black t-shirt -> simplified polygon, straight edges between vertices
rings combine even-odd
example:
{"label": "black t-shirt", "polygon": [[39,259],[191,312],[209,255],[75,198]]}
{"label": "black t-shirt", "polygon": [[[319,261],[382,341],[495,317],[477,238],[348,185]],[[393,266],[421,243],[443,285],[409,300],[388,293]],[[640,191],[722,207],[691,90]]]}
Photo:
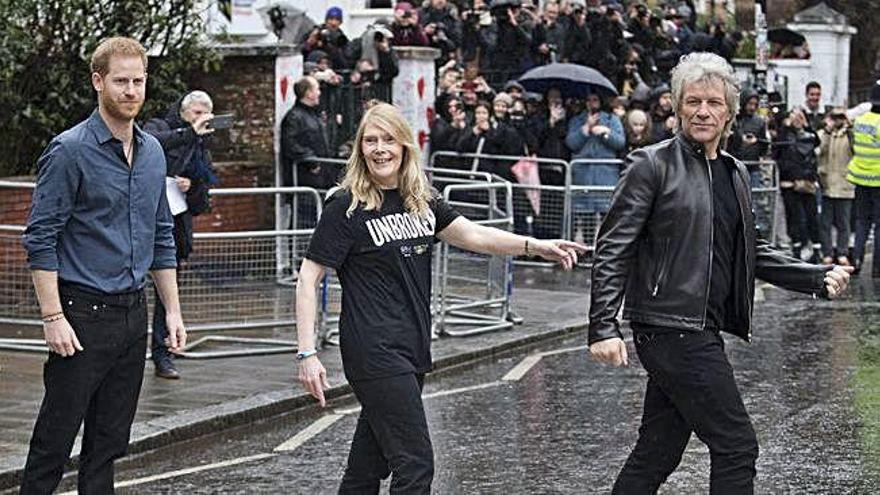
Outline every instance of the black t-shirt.
{"label": "black t-shirt", "polygon": [[723,329],[733,281],[733,268],[737,242],[741,242],[742,230],[741,214],[734,187],[732,174],[736,173],[734,166],[719,158],[709,161],[712,175],[714,228],[712,272],[711,273],[706,328],[719,330]]}
{"label": "black t-shirt", "polygon": [[342,287],[342,306],[340,322],[340,344],[345,374],[349,381],[380,378],[412,372],[423,373],[430,371],[432,364],[430,352],[431,330],[431,261],[436,235],[460,215],[439,198],[433,199],[425,219],[406,212],[398,190],[385,190],[382,209],[366,211],[360,206],[347,217],[352,195],[346,190],[339,190],[328,200],[314,232],[306,256],[310,260],[336,270]]}

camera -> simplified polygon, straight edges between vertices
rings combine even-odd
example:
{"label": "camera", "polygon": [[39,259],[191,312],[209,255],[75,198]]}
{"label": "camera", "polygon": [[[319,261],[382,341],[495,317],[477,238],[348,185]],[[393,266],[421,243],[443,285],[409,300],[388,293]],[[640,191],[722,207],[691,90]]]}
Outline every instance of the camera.
{"label": "camera", "polygon": [[332,32],[328,29],[321,29],[319,32],[319,39],[323,45],[328,46],[332,44]]}
{"label": "camera", "polygon": [[412,18],[412,11],[406,11],[404,12],[403,12],[401,17],[404,19],[408,19]]}

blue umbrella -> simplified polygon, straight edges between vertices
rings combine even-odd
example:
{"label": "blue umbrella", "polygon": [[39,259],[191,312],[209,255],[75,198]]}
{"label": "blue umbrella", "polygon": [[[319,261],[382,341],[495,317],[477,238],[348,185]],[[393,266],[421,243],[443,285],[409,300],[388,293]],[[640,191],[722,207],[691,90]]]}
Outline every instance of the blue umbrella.
{"label": "blue umbrella", "polygon": [[527,91],[544,93],[551,88],[558,88],[565,98],[583,98],[592,93],[599,93],[605,96],[616,96],[618,93],[614,85],[603,75],[595,69],[582,65],[566,63],[552,63],[531,69],[522,75],[518,80]]}

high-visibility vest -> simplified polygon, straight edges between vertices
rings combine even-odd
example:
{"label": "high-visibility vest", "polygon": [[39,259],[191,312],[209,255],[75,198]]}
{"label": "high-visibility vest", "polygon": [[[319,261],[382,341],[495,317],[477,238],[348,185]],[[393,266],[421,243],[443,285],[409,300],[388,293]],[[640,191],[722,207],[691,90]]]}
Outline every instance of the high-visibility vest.
{"label": "high-visibility vest", "polygon": [[855,121],[853,127],[853,156],[848,165],[847,180],[853,184],[870,187],[880,187],[880,113],[869,112],[858,117]]}

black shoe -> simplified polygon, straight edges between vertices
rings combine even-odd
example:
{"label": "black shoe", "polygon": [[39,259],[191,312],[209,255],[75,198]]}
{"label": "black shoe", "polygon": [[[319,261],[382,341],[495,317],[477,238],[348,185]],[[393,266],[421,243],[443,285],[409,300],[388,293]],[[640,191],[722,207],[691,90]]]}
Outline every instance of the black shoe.
{"label": "black shoe", "polygon": [[155,363],[155,375],[158,377],[168,379],[180,379],[180,374],[174,365],[170,358],[165,358],[160,360]]}

